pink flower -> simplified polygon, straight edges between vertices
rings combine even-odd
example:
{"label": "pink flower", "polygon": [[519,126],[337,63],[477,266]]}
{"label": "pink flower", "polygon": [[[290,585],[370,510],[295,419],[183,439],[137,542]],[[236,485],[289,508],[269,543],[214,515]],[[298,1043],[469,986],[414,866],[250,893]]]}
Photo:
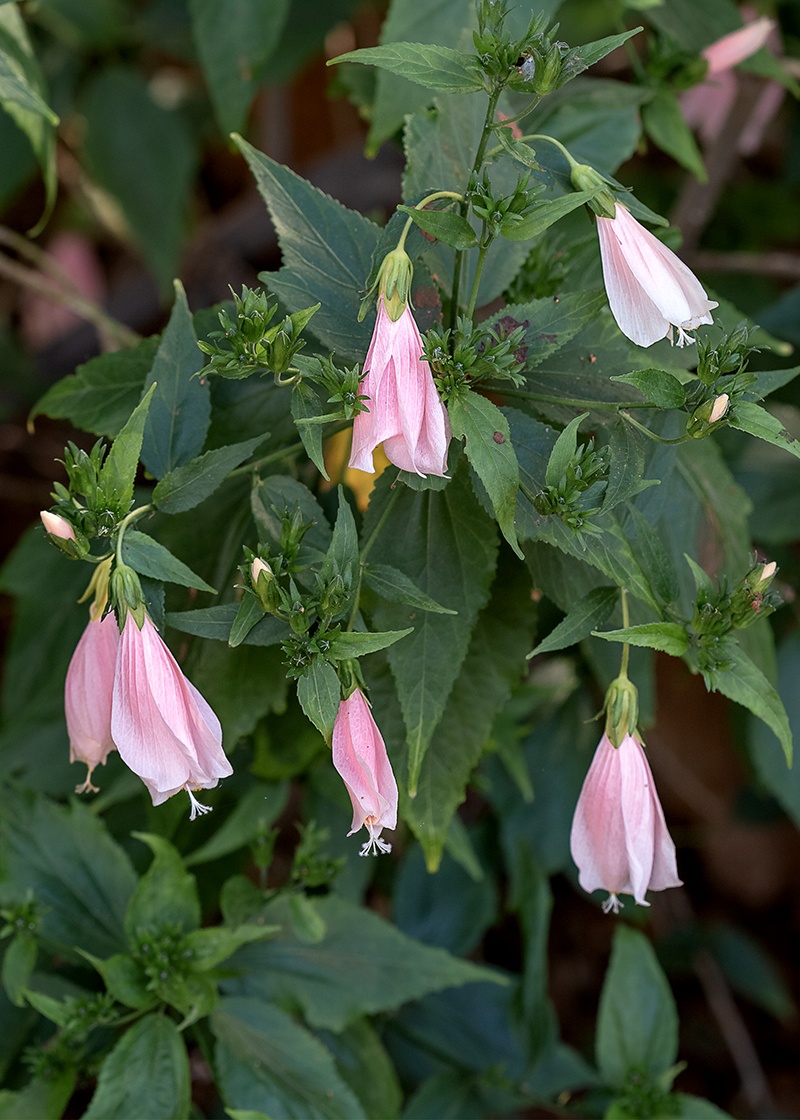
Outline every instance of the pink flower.
{"label": "pink flower", "polygon": [[605,286],[612,313],[622,333],[638,345],[647,347],[665,337],[672,339],[672,328],[678,328],[677,346],[695,341],[684,332],[712,322],[710,311],[719,305],[714,301],[709,301],[699,281],[675,254],[635,220],[624,206],[617,202],[614,218],[597,217],[597,224]]}
{"label": "pink flower", "polygon": [[675,848],[668,831],[643,747],[636,736],[626,734],[616,749],[605,733],[598,746],[581,791],[572,823],[570,846],[573,859],[578,867],[580,885],[589,893],[599,889],[608,890],[610,898],[603,905],[604,911],[617,913],[620,905],[618,893],[632,894],[639,905],[649,905],[645,900],[646,890],[661,890],[682,885],[677,875]]}
{"label": "pink flower", "polygon": [[395,829],[397,821],[398,790],[384,742],[367,703],[360,690],[356,689],[347,700],[341,700],[334,727],[332,742],[333,764],[345,783],[353,806],[353,820],[349,836],[366,824],[370,837],[362,849],[360,855],[391,851],[391,844],[381,839],[382,828]]}
{"label": "pink flower", "polygon": [[368,412],[360,412],[354,419],[352,449],[348,466],[374,474],[373,451],[382,442],[389,461],[404,470],[422,475],[428,474],[444,476],[446,472],[449,429],[446,412],[436,391],[429,365],[421,359],[423,343],[409,306],[405,307],[397,321],[392,321],[382,294],[378,301],[378,316],[364,366],[365,372],[358,391],[368,397]]}
{"label": "pink flower", "polygon": [[40,511],[40,518],[47,533],[64,540],[75,540],[75,534],[73,529],[67,520],[58,514],[54,514],[48,511]]}
{"label": "pink flower", "polygon": [[711,44],[701,52],[708,63],[707,77],[713,77],[745,60],[758,51],[766,42],[776,25],[774,20],[767,17],[762,17],[722,37]]}
{"label": "pink flower", "polygon": [[88,766],[86,781],[75,788],[77,793],[98,792],[91,780],[93,770],[99,765],[104,765],[109,752],[115,748],[111,732],[112,697],[119,632],[114,614],[109,614],[103,619],[98,618],[90,620],[75,650],[67,672],[65,687],[65,711],[70,744],[70,762],[80,761]]}
{"label": "pink flower", "polygon": [[186,789],[192,803],[191,819],[211,809],[196,802],[192,790],[216,787],[220,778],[232,774],[232,768],[221,746],[221,726],[212,709],[183,673],[147,615],[140,630],[132,614],[128,613],[118,649],[113,687],[111,734],[123,760],[143,781],[148,788],[154,805],[159,805],[181,789]]}

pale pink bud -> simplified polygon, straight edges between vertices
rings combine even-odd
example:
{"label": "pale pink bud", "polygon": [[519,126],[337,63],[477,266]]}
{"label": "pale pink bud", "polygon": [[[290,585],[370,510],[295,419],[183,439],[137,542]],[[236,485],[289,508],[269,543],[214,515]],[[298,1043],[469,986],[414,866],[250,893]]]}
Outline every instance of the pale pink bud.
{"label": "pale pink bud", "polygon": [[764,582],[772,578],[776,571],[778,565],[774,561],[767,564],[763,565],[760,575],[754,582]]}
{"label": "pale pink bud", "polygon": [[599,889],[607,890],[610,896],[603,906],[604,911],[618,912],[620,893],[632,894],[639,905],[646,905],[646,890],[661,890],[682,885],[677,874],[675,849],[667,828],[645,752],[637,737],[626,734],[617,749],[604,734],[597,748],[582,788],[573,819],[570,842],[572,856],[579,870],[579,884],[589,893]]}
{"label": "pale pink bud", "polygon": [[154,805],[158,805],[182,789],[188,791],[192,805],[191,820],[199,813],[210,811],[195,800],[192,790],[216,787],[220,778],[232,774],[232,768],[222,748],[221,726],[212,709],[183,673],[147,615],[140,631],[133,616],[129,612],[120,640],[114,680],[111,725],[112,737],[123,760],[143,781],[148,788]]}
{"label": "pale pink bud", "polygon": [[350,836],[366,824],[370,837],[362,849],[360,855],[391,851],[391,844],[381,839],[382,828],[395,829],[397,820],[398,790],[384,742],[370,709],[361,691],[357,688],[347,700],[341,701],[335,722],[332,741],[333,764],[345,783],[353,806],[353,818]]}
{"label": "pale pink bud", "polygon": [[373,451],[381,443],[390,462],[401,469],[421,475],[445,475],[450,434],[446,411],[439,398],[428,363],[422,360],[423,342],[408,304],[396,322],[391,321],[382,296],[378,302],[378,316],[364,366],[365,372],[358,391],[367,397],[368,412],[361,412],[354,418],[352,448],[348,466],[374,474]]}
{"label": "pale pink bud", "polygon": [[66,519],[59,515],[46,511],[40,511],[40,517],[46,531],[52,535],[64,540],[76,540],[73,528]]}
{"label": "pale pink bud", "polygon": [[702,55],[708,63],[707,76],[711,77],[727,70],[750,57],[764,45],[775,26],[775,21],[767,17],[763,17],[743,27],[722,37],[703,50]]}
{"label": "pale pink bud", "polygon": [[722,393],[714,401],[711,412],[709,416],[709,424],[713,424],[725,416],[729,405],[729,398],[728,394]]}
{"label": "pale pink bud", "polygon": [[272,576],[273,574],[271,567],[264,561],[260,558],[256,557],[251,564],[250,570],[252,582],[254,586],[257,585],[259,576],[264,571],[268,576]]}
{"label": "pale pink bud", "polygon": [[678,328],[677,346],[694,341],[686,332],[713,321],[709,312],[719,304],[708,299],[700,283],[683,262],[666,246],[636,221],[625,207],[617,203],[614,219],[597,216],[597,224],[605,286],[611,311],[622,333],[638,345],[646,347],[668,336],[672,342],[672,327]]}
{"label": "pale pink bud", "polygon": [[105,619],[90,620],[73,654],[67,673],[65,687],[65,710],[70,746],[70,762],[84,762],[88,768],[87,780],[76,788],[76,792],[98,791],[90,780],[94,767],[105,764],[108,753],[115,748],[111,732],[112,697],[117,649],[119,642],[119,631],[114,614],[108,614]]}

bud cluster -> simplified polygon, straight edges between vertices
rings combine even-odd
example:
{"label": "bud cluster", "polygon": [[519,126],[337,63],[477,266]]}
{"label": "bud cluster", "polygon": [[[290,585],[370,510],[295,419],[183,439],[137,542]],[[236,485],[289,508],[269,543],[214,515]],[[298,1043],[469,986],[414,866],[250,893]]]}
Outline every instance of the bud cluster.
{"label": "bud cluster", "polygon": [[430,365],[437,387],[444,402],[463,388],[484,378],[511,380],[516,385],[523,380],[520,371],[524,364],[527,349],[523,346],[527,324],[515,325],[504,337],[500,330],[480,324],[473,324],[470,318],[459,316],[454,332],[435,324],[423,337],[424,344],[423,357]]}
{"label": "bud cluster", "polygon": [[330,836],[330,829],[318,827],[315,821],[311,820],[305,825],[298,823],[296,827],[300,835],[300,842],[295,850],[292,868],[292,879],[295,884],[312,891],[328,886],[342,870],[346,862],[346,857],[331,859],[324,854],[323,849]]}
{"label": "bud cluster", "polygon": [[514,191],[507,196],[495,196],[492,191],[492,186],[485,167],[480,179],[475,171],[471,174],[465,198],[470,200],[473,212],[484,224],[484,234],[481,239],[482,243],[486,244],[520,224],[527,213],[534,206],[538,196],[544,188],[539,186],[528,190],[528,176],[519,176]]}
{"label": "bud cluster", "polygon": [[607,479],[609,450],[607,446],[596,451],[591,439],[587,444],[578,446],[557,484],[547,486],[533,497],[534,508],[543,516],[556,515],[578,536],[582,532],[596,533],[596,528],[587,522],[587,518],[598,512],[600,507],[585,508],[581,503],[587,499],[581,497],[591,488]]}
{"label": "bud cluster", "polygon": [[209,338],[225,341],[224,347],[212,342],[201,341],[197,344],[203,352],[211,356],[208,371],[232,379],[240,379],[257,372],[272,371],[277,376],[291,369],[294,357],[305,345],[301,332],[318,308],[319,304],[288,315],[276,326],[269,325],[277,310],[277,305],[266,292],[257,292],[244,286],[241,298],[233,294],[235,319],[224,308],[218,315],[222,330],[209,332]]}
{"label": "bud cluster", "polygon": [[361,365],[341,369],[334,364],[332,356],[325,359],[315,358],[299,358],[298,365],[303,377],[320,385],[328,392],[327,403],[338,405],[338,409],[323,416],[302,419],[302,423],[324,423],[351,420],[361,412],[368,411],[368,395],[358,392],[363,375]]}
{"label": "bud cluster", "polygon": [[68,477],[68,486],[55,482],[52,496],[55,504],[52,512],[42,513],[42,520],[52,542],[72,559],[83,558],[89,553],[89,538],[109,536],[123,517],[129,512],[132,501],[126,497],[121,498],[113,485],[106,486],[101,472],[107,449],[104,441],[98,440],[88,454],[71,442],[65,448],[64,464]]}
{"label": "bud cluster", "polygon": [[548,19],[545,15],[533,16],[524,36],[520,39],[513,38],[505,32],[505,20],[509,10],[506,0],[479,0],[477,7],[478,30],[472,34],[478,62],[487,76],[501,86],[512,76],[518,77],[518,66],[531,49],[533,44],[543,37],[542,33]]}
{"label": "bud cluster", "polygon": [[718,589],[707,586],[699,586],[692,622],[692,626],[696,633],[695,645],[698,650],[698,665],[702,671],[723,671],[732,664],[725,637],[733,630],[745,629],[761,618],[771,614],[781,603],[780,597],[770,588],[777,569],[776,562],[759,563],[753,565],[730,593],[726,581],[721,579]]}

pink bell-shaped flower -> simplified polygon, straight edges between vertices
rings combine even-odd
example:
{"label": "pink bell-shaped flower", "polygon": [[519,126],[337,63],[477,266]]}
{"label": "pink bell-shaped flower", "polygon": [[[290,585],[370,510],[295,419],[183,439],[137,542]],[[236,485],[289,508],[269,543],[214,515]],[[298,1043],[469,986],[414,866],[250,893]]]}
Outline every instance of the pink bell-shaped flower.
{"label": "pink bell-shaped flower", "polygon": [[766,17],[761,17],[722,37],[711,44],[702,51],[702,55],[708,63],[707,78],[713,77],[724,71],[728,70],[751,56],[764,46],[776,26],[775,20]]}
{"label": "pink bell-shaped flower", "polygon": [[115,747],[111,732],[112,697],[119,632],[114,614],[109,614],[104,619],[92,617],[75,650],[67,672],[65,687],[65,711],[70,744],[70,762],[84,762],[88,768],[86,780],[75,788],[77,793],[98,792],[91,780],[92,772],[97,766],[105,764],[107,756]]}
{"label": "pink bell-shaped flower", "polygon": [[391,851],[391,844],[381,838],[382,828],[395,829],[397,821],[398,790],[384,742],[367,702],[358,687],[347,699],[341,701],[334,726],[332,741],[333,764],[345,783],[353,806],[353,819],[350,836],[366,824],[370,838],[362,848],[360,855]]}
{"label": "pink bell-shaped flower", "polygon": [[111,734],[123,760],[142,780],[149,789],[153,804],[157,806],[182,789],[188,792],[192,805],[191,819],[211,809],[196,801],[192,790],[216,787],[220,778],[232,774],[232,768],[222,748],[222,735],[219,720],[199,692],[184,675],[147,614],[140,630],[132,613],[128,613],[119,643],[113,687]]}
{"label": "pink bell-shaped flower", "polygon": [[673,327],[677,328],[677,345],[695,341],[686,332],[713,321],[709,312],[719,304],[709,300],[699,281],[682,261],[651,233],[638,223],[624,206],[616,202],[614,218],[598,216],[597,223],[605,286],[611,311],[621,331],[638,346],[648,347],[666,336],[672,340]]}
{"label": "pink bell-shaped flower", "polygon": [[578,868],[580,886],[589,893],[602,888],[610,893],[602,910],[618,912],[620,893],[632,894],[637,903],[646,906],[646,890],[661,890],[682,885],[677,873],[675,848],[669,833],[642,744],[635,734],[625,734],[616,748],[605,733],[597,748],[579,797],[573,820],[570,839],[571,854]]}

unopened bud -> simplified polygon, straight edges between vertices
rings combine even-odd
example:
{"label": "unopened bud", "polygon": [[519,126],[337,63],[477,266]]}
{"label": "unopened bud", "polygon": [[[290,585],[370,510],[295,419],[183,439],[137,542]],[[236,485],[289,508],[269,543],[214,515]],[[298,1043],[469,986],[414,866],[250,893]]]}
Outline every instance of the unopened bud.
{"label": "unopened bud", "polygon": [[48,511],[40,511],[40,517],[46,531],[53,536],[66,541],[76,541],[74,529],[66,519],[59,515]]}
{"label": "unopened bud", "polygon": [[730,402],[728,394],[723,393],[712,400],[708,400],[696,408],[687,424],[686,433],[694,438],[702,438],[710,432],[713,426],[719,424],[724,418],[728,411]]}
{"label": "unopened bud", "polygon": [[413,264],[403,248],[396,248],[385,257],[380,269],[378,277],[379,294],[383,299],[389,318],[394,322],[399,320],[407,306],[413,274]]}
{"label": "unopened bud", "polygon": [[251,564],[250,572],[252,581],[254,588],[258,583],[259,577],[262,572],[266,573],[266,579],[272,578],[274,574],[269,564],[264,561],[260,557],[256,557]]}
{"label": "unopened bud", "polygon": [[777,569],[777,565],[774,561],[767,564],[763,565],[761,572],[757,579],[758,584],[762,585],[771,580]]}
{"label": "unopened bud", "polygon": [[606,735],[614,747],[618,747],[626,735],[634,735],[638,720],[638,690],[626,675],[621,675],[612,682],[607,692],[605,701],[606,719]]}
{"label": "unopened bud", "polygon": [[724,417],[728,409],[729,403],[729,395],[724,393],[718,396],[714,401],[709,417],[709,424],[715,423],[723,417]]}
{"label": "unopened bud", "polygon": [[598,192],[588,204],[593,211],[600,216],[613,219],[616,217],[616,200],[605,178],[598,172],[588,165],[572,163],[570,173],[571,181],[575,189],[579,191],[587,191],[594,190]]}

